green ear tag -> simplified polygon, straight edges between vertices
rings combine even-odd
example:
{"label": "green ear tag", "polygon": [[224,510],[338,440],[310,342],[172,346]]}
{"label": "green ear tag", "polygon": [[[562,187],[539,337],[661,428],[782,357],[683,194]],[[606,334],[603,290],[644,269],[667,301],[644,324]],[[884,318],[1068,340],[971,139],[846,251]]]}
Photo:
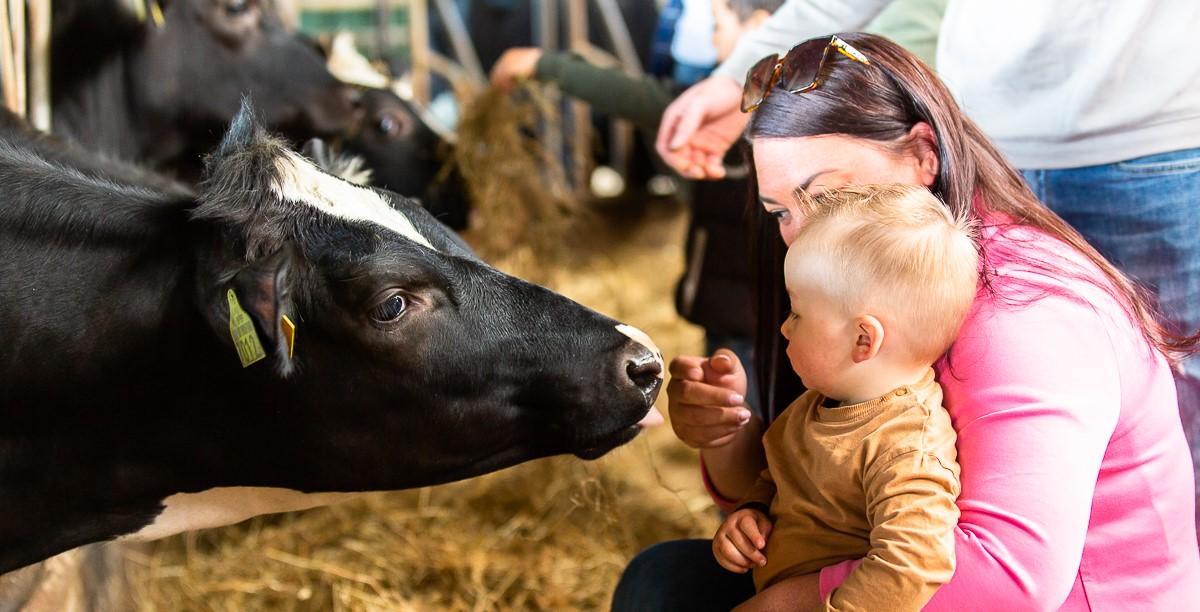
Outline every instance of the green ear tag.
{"label": "green ear tag", "polygon": [[265,358],[266,355],[258,337],[251,318],[242,308],[233,289],[229,289],[227,295],[229,306],[229,323],[232,339],[243,367],[247,367],[252,364]]}

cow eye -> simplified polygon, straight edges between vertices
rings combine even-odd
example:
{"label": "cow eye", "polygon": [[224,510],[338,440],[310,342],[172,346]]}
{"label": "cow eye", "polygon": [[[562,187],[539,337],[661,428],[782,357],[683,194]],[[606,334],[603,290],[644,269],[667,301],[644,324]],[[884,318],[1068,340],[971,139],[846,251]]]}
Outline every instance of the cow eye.
{"label": "cow eye", "polygon": [[396,321],[405,313],[407,306],[407,301],[403,295],[399,293],[394,293],[372,310],[371,317],[374,321],[381,323],[388,323]]}
{"label": "cow eye", "polygon": [[399,113],[389,111],[385,111],[377,117],[376,129],[379,133],[389,138],[394,138],[407,135],[411,130],[411,123],[406,117]]}
{"label": "cow eye", "polygon": [[384,114],[379,120],[378,127],[379,132],[383,134],[391,135],[399,128],[393,116]]}

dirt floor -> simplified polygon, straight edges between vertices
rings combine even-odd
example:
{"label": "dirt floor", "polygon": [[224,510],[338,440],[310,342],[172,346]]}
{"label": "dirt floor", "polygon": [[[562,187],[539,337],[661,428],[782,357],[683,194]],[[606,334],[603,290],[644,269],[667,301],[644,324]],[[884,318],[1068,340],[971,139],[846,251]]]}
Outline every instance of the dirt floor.
{"label": "dirt floor", "polygon": [[[141,610],[606,610],[621,570],[638,550],[664,539],[710,536],[717,524],[715,509],[699,483],[695,452],[675,440],[668,423],[593,463],[565,457],[537,461],[469,481],[411,491],[368,495],[357,501],[295,514],[258,518],[233,527],[189,534],[160,542],[144,553],[129,553],[134,571],[133,597]],[[649,332],[667,356],[700,351],[701,331],[678,318],[671,303],[674,284],[683,266],[682,245],[687,212],[671,200],[656,200],[646,206],[599,214],[571,240],[573,261],[540,264],[540,280],[576,300]],[[528,256],[511,267],[528,266]],[[657,405],[666,414],[665,395]]]}

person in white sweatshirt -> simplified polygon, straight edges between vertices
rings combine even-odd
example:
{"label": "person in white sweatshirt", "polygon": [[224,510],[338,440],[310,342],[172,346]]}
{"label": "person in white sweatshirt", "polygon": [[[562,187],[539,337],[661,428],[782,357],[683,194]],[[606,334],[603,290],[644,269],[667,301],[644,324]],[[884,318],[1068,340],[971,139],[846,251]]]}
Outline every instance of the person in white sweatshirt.
{"label": "person in white sweatshirt", "polygon": [[[937,56],[938,70],[968,116],[977,122],[1022,173],[1036,195],[1088,239],[1105,256],[1155,294],[1168,332],[1184,337],[1200,328],[1200,2],[1189,0],[950,0],[942,23]],[[816,35],[859,29],[889,4],[889,0],[789,0],[760,28],[740,41],[733,54],[708,78],[679,96],[662,117],[656,144],[659,155],[682,174],[694,178],[722,177],[724,150],[740,137],[751,115],[739,111],[744,75],[756,61]],[[1200,466],[1200,358],[1185,359],[1175,374],[1180,411],[1196,465]]]}

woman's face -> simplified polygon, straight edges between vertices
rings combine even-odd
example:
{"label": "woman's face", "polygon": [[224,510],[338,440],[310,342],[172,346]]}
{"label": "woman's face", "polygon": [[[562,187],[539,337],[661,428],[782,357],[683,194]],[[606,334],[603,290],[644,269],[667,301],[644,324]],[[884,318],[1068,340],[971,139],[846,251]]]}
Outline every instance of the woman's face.
{"label": "woman's face", "polygon": [[784,242],[790,245],[803,223],[794,193],[798,189],[814,194],[850,185],[875,184],[917,184],[929,186],[936,180],[937,158],[932,143],[932,134],[924,123],[915,126],[909,136],[913,146],[904,147],[904,153],[897,153],[872,141],[841,135],[829,135],[793,138],[755,138],[752,143],[761,204],[767,212],[778,220],[780,232]]}

